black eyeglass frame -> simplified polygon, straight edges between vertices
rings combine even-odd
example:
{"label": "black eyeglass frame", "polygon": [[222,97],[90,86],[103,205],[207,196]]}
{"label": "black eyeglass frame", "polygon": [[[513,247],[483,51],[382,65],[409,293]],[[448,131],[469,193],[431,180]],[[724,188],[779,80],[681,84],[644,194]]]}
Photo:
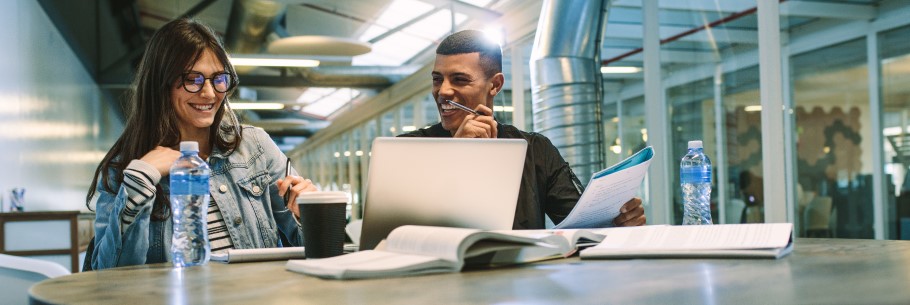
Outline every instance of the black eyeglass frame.
{"label": "black eyeglass frame", "polygon": [[[232,73],[224,71],[220,72],[216,72],[209,77],[205,77],[204,73],[191,71],[192,72],[185,72],[180,74],[180,81],[184,90],[190,93],[196,93],[200,92],[204,88],[206,79],[210,82],[214,91],[220,93],[225,93],[229,91],[237,85],[236,77]],[[198,85],[199,89],[195,91],[190,90],[187,86],[187,76],[191,74],[197,74],[202,76],[203,80],[202,84]],[[223,91],[218,90],[214,83],[214,79],[222,75],[227,75],[228,77],[227,88]]]}

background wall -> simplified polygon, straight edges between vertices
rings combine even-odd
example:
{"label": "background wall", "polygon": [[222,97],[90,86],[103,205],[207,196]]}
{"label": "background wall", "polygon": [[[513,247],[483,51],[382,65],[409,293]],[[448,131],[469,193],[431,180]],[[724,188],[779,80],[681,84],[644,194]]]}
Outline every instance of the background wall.
{"label": "background wall", "polygon": [[9,206],[9,192],[12,187],[26,187],[25,210],[85,210],[84,199],[95,167],[112,143],[111,136],[120,133],[119,120],[113,118],[113,113],[102,100],[99,87],[36,1],[1,1],[0,6],[0,99],[0,189],[5,211]]}

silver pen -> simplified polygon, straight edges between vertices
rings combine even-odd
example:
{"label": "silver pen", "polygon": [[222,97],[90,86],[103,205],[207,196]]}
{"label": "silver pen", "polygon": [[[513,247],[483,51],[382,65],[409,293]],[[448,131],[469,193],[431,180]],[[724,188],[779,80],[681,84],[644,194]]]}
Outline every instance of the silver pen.
{"label": "silver pen", "polygon": [[478,116],[482,115],[474,110],[467,107],[454,101],[450,100],[445,100],[447,103],[460,109],[470,113]]}

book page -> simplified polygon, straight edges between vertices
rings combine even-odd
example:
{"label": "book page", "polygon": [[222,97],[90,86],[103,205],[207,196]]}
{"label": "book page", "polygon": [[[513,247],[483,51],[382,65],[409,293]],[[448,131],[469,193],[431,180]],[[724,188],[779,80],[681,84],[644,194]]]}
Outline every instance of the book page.
{"label": "book page", "polygon": [[393,230],[386,240],[386,246],[384,251],[417,255],[422,255],[440,258],[448,261],[455,262],[459,262],[459,246],[467,237],[482,231],[475,229],[423,226],[412,226],[402,226]]}
{"label": "book page", "polygon": [[613,249],[623,251],[650,250],[669,250],[756,249],[785,247],[789,242],[793,224],[785,223],[774,223],[772,224],[736,224],[714,225],[670,226],[649,226],[625,228],[616,228],[607,230],[606,238],[599,244],[591,249],[604,250]]}
{"label": "book page", "polygon": [[560,229],[567,228],[594,228],[611,227],[613,219],[618,215],[622,205],[632,199],[638,191],[650,164],[653,151],[649,146],[634,155],[612,167],[595,174],[574,208],[567,217],[554,228]]}
{"label": "book page", "polygon": [[312,260],[289,260],[285,268],[289,270],[315,276],[340,279],[349,278],[361,278],[391,276],[410,275],[434,272],[445,272],[456,271],[461,267],[448,262],[442,261],[434,257],[387,252],[383,251],[366,250],[345,255],[322,259]]}

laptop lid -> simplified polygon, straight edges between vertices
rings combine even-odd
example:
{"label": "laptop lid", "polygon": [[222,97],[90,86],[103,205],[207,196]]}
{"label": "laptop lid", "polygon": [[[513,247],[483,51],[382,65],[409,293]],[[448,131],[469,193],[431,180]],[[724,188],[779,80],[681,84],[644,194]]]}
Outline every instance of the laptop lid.
{"label": "laptop lid", "polygon": [[370,160],[360,244],[359,250],[372,249],[394,229],[402,225],[422,225],[460,227],[483,229],[512,229],[527,146],[525,139],[465,139],[443,138],[402,138],[380,137],[374,140]]}

